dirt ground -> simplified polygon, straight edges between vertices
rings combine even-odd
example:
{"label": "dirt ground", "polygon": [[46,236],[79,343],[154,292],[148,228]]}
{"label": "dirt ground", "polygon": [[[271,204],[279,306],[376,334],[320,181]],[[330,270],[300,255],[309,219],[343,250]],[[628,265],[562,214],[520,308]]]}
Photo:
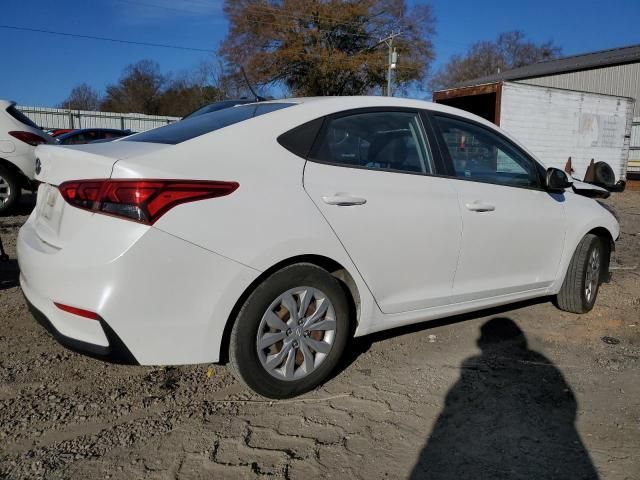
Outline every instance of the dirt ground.
{"label": "dirt ground", "polygon": [[640,479],[640,260],[640,191],[629,191],[609,199],[621,217],[622,232],[612,266],[616,269],[611,283],[603,285],[594,311],[581,316],[560,312],[546,299],[495,309],[354,340],[338,373],[322,387],[298,399],[268,402],[239,386],[225,366],[145,367],[114,365],[80,355],[61,347],[30,317],[20,291],[15,253],[16,234],[31,206],[26,198],[20,214],[0,219],[0,232],[12,261],[0,266],[0,478],[208,479],[213,478],[411,478],[415,479],[572,478]]}

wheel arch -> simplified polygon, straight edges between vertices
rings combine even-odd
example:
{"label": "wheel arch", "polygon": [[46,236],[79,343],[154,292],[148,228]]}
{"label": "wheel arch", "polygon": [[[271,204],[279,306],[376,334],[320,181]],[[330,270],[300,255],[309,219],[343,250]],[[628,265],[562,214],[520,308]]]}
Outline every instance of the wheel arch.
{"label": "wheel arch", "polygon": [[585,234],[593,234],[603,239],[609,247],[610,251],[611,252],[615,251],[615,242],[612,233],[606,228],[601,226],[592,229]]}
{"label": "wheel arch", "polygon": [[608,246],[608,250],[607,254],[603,260],[604,264],[604,268],[601,268],[600,277],[600,283],[606,283],[610,281],[610,271],[609,269],[610,265],[611,255],[615,250],[615,241],[612,234],[607,228],[603,227],[596,227],[589,231],[588,234],[592,234],[602,239],[603,243]]}
{"label": "wheel arch", "polygon": [[248,297],[255,289],[265,279],[282,268],[299,263],[309,263],[324,269],[338,280],[346,295],[350,310],[350,330],[350,337],[354,333],[360,319],[360,313],[361,297],[354,278],[346,268],[338,262],[326,256],[313,254],[293,256],[280,261],[261,273],[243,292],[235,303],[226,321],[220,346],[219,363],[228,363],[229,345],[231,333],[235,320],[240,309]]}
{"label": "wheel arch", "polygon": [[4,158],[0,157],[0,167],[4,168],[8,171],[16,175],[17,179],[24,188],[29,188],[30,182],[28,178],[22,171],[19,167],[12,162]]}

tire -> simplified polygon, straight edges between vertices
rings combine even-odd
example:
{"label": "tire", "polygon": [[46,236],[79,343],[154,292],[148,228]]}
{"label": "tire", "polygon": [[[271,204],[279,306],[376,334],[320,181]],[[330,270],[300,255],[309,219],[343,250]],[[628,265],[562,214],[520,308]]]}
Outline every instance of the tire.
{"label": "tire", "polygon": [[[336,367],[343,352],[350,333],[349,307],[345,294],[337,279],[321,268],[309,263],[299,263],[284,268],[267,277],[249,296],[240,309],[231,331],[229,350],[229,364],[235,376],[248,387],[263,396],[276,399],[293,397],[313,389],[323,382]],[[285,304],[292,305],[292,310],[299,311],[292,316]],[[305,300],[307,307],[301,316]],[[263,348],[259,349],[259,340]]]}
{"label": "tire", "polygon": [[21,195],[21,186],[17,175],[4,167],[0,165],[0,215],[5,215],[11,212],[18,202]]}
{"label": "tire", "polygon": [[[600,284],[606,272],[602,272],[608,267],[608,258],[609,250],[600,237],[588,233],[578,244],[568,268],[563,284],[556,298],[557,307],[562,310],[574,313],[587,313],[592,309],[595,303]],[[595,262],[597,266],[594,272]]]}
{"label": "tire", "polygon": [[615,175],[613,169],[606,163],[601,161],[595,163],[594,168],[594,179],[596,183],[603,185],[615,185]]}

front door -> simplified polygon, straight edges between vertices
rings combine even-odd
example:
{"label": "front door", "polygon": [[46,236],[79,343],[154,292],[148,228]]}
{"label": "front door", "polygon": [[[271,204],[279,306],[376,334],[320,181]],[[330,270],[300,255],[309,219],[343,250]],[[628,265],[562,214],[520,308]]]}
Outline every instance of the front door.
{"label": "front door", "polygon": [[457,196],[451,180],[431,176],[435,171],[434,159],[419,115],[416,111],[401,110],[345,113],[328,118],[305,167],[304,188],[333,229],[366,282],[383,313],[395,313],[448,304],[460,248],[461,222]]}
{"label": "front door", "polygon": [[539,165],[511,141],[489,128],[458,118],[434,115],[434,123],[450,160],[462,215],[463,231],[460,257],[453,288],[454,301],[461,302],[548,287],[556,278],[564,244],[565,216],[562,194],[550,194],[542,188]]}

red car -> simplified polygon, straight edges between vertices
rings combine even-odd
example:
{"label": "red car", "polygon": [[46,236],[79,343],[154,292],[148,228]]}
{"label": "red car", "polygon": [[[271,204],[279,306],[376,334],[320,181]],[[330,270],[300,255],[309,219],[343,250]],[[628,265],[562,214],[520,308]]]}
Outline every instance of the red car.
{"label": "red car", "polygon": [[76,129],[53,129],[49,131],[49,134],[54,137],[71,132],[72,132]]}

